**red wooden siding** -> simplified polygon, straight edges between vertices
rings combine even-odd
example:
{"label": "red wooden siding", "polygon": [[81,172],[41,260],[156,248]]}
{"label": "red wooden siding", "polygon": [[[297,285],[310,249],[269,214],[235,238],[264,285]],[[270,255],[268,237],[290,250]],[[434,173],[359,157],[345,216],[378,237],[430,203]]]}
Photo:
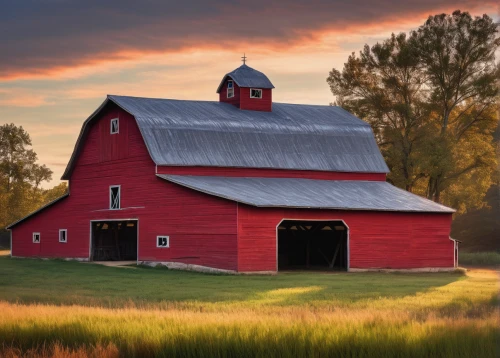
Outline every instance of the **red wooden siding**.
{"label": "red wooden siding", "polygon": [[250,88],[240,88],[240,109],[245,110],[264,111],[268,111],[268,112],[272,111],[272,89],[262,89],[262,98],[250,98]]}
{"label": "red wooden siding", "polygon": [[246,88],[240,87],[233,81],[234,91],[234,97],[230,98],[227,98],[227,83],[230,78],[228,78],[224,83],[219,93],[219,102],[229,103],[243,110],[265,111],[272,112],[272,89],[262,89],[262,98],[250,98],[250,88]]}
{"label": "red wooden siding", "polygon": [[240,88],[233,80],[234,92],[234,97],[230,98],[227,98],[227,83],[229,79],[226,79],[226,80],[223,85],[219,94],[219,100],[220,102],[229,103],[239,108],[240,104]]}
{"label": "red wooden siding", "polygon": [[[12,231],[14,256],[66,257],[71,258],[89,258],[90,220],[123,219],[139,219],[139,260],[183,262],[225,269],[237,270],[237,240],[236,203],[198,193],[155,177],[155,165],[151,160],[134,119],[130,115],[110,104],[92,124],[70,180],[70,196],[14,227]],[[109,185],[121,185],[121,210],[109,210]],[[109,135],[109,119],[120,115],[120,134]],[[170,235],[170,248],[156,248],[156,235]],[[68,229],[68,243],[58,243],[58,229]],[[41,232],[41,244],[32,244],[32,231]]]}
{"label": "red wooden siding", "polygon": [[409,268],[442,267],[453,268],[453,243],[449,238],[452,215],[446,214],[378,212],[291,209],[257,208],[238,204],[238,271],[275,271],[277,266],[276,257],[276,226],[284,219],[325,220],[330,220],[334,219],[343,220],[349,228],[349,244],[350,268],[390,268],[394,269]]}
{"label": "red wooden siding", "polygon": [[158,174],[187,175],[221,176],[232,177],[260,177],[289,178],[317,179],[320,180],[357,180],[380,181],[386,181],[386,173],[359,173],[337,172],[298,170],[269,169],[249,168],[204,167],[188,167],[166,166],[159,166],[157,169]]}

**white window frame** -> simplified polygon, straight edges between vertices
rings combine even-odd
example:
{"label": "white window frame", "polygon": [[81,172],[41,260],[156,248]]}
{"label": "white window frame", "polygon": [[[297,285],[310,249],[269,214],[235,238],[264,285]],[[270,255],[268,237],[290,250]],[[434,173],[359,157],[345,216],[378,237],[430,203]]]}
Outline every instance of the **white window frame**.
{"label": "white window frame", "polygon": [[[119,185],[111,185],[109,188],[109,209],[112,210],[120,210],[121,208],[121,186]],[[117,208],[113,208],[112,197],[112,189],[114,188],[118,188],[118,206]]]}
{"label": "white window frame", "polygon": [[[169,236],[167,235],[158,235],[156,238],[156,247],[159,248],[168,248],[170,247],[169,243],[170,244]],[[167,243],[166,246],[160,245],[159,244],[159,239],[162,238],[166,238]]]}
{"label": "white window frame", "polygon": [[[110,120],[110,134],[118,134],[119,132],[119,118],[114,118]],[[113,131],[113,125],[114,121],[116,124],[116,131]]]}
{"label": "white window frame", "polygon": [[[227,91],[227,98],[233,98],[234,96],[234,84],[233,80],[228,80]],[[231,87],[229,87],[229,83],[231,83]]]}
{"label": "white window frame", "polygon": [[[39,244],[41,241],[41,236],[40,232],[33,232],[32,235],[32,239],[34,244]],[[39,239],[37,243],[35,240],[35,235],[39,235],[38,236]]]}
{"label": "white window frame", "polygon": [[[250,98],[261,99],[262,99],[263,95],[263,91],[262,89],[252,88],[250,90]],[[259,97],[255,96],[252,96],[252,91],[260,91],[260,95]]]}
{"label": "white window frame", "polygon": [[[62,243],[67,243],[68,238],[67,233],[67,229],[59,229],[59,242]],[[61,240],[61,233],[64,232],[65,234],[65,241]]]}

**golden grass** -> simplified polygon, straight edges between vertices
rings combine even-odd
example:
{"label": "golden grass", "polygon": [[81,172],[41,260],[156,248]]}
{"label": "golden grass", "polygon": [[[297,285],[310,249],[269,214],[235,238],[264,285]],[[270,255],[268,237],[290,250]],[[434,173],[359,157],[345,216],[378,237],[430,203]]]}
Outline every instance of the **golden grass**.
{"label": "golden grass", "polygon": [[[196,312],[176,309],[164,310],[130,308],[114,309],[73,306],[23,305],[6,303],[0,303],[0,331],[7,348],[3,355],[14,347],[34,352],[41,347],[41,355],[52,345],[59,355],[99,356],[99,352],[117,349],[124,355],[153,356],[163,354],[178,356],[194,356],[197,351],[212,356],[232,355],[247,356],[268,352],[270,357],[291,354],[299,356],[320,353],[353,351],[353,356],[361,356],[364,349],[372,348],[373,356],[395,356],[417,352],[427,354],[432,352],[445,357],[447,350],[451,353],[474,353],[477,357],[493,355],[495,337],[498,333],[498,310],[472,319],[459,311],[454,317],[444,317],[435,311],[418,317],[412,312],[404,309],[373,310],[367,309],[352,310],[344,309],[317,312],[296,308],[280,308],[262,313],[255,309],[221,313],[215,312]],[[469,347],[462,347],[465,342]]]}
{"label": "golden grass", "polygon": [[[1,357],[34,356],[50,357],[183,356],[229,357],[278,356],[418,357],[422,356],[495,357],[498,353],[496,343],[499,337],[498,272],[480,269],[469,271],[467,277],[433,289],[402,297],[383,297],[353,300],[331,296],[329,301],[317,298],[306,303],[283,305],[283,302],[298,302],[292,298],[297,295],[318,294],[323,288],[316,285],[274,289],[259,293],[245,301],[206,302],[196,301],[161,302],[156,304],[131,302],[126,308],[114,308],[68,305],[23,304],[0,301],[0,337],[3,344],[0,350]],[[387,278],[389,284],[394,275],[376,274],[374,278]]]}
{"label": "golden grass", "polygon": [[0,248],[0,256],[6,256],[10,255],[10,250],[1,250]]}
{"label": "golden grass", "polygon": [[4,358],[21,358],[19,357],[28,358],[117,358],[120,356],[117,347],[112,344],[110,344],[104,347],[100,345],[85,347],[80,347],[76,349],[71,349],[63,347],[60,343],[55,343],[49,347],[43,346],[36,349],[30,349],[23,352],[22,350],[13,348],[6,348],[0,351],[0,352]]}

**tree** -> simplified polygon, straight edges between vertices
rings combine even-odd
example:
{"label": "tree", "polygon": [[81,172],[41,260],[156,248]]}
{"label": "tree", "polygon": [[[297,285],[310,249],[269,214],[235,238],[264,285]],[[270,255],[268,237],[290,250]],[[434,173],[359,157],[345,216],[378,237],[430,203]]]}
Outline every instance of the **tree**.
{"label": "tree", "polygon": [[[494,61],[496,49],[500,47],[500,39],[496,38],[497,31],[495,23],[487,16],[472,18],[469,13],[457,10],[451,15],[443,14],[432,16],[416,31],[412,31],[412,39],[416,46],[419,60],[423,62],[431,103],[440,125],[440,135],[436,140],[443,145],[435,159],[438,169],[430,173],[428,184],[428,197],[440,202],[441,191],[447,187],[450,181],[479,167],[490,167],[492,163],[484,163],[482,159],[485,153],[478,152],[473,162],[462,168],[448,168],[444,163],[452,156],[449,149],[454,144],[465,144],[461,140],[466,133],[482,126],[483,122],[495,122],[495,103],[498,90],[496,67]],[[490,133],[494,130],[494,124],[490,123],[489,129]]]}
{"label": "tree", "polygon": [[[438,15],[429,17],[428,21],[416,31],[406,34],[393,35],[383,43],[364,47],[357,57],[353,52],[342,71],[332,69],[327,81],[339,104],[371,124],[391,172],[388,176],[388,180],[405,189],[457,207],[461,210],[481,206],[484,195],[491,183],[491,176],[496,165],[496,157],[492,140],[492,135],[498,120],[494,105],[499,86],[495,83],[494,52],[500,45],[499,39],[495,39],[496,27],[488,16],[472,18],[469,14],[457,11],[450,15]],[[463,196],[465,187],[469,188],[469,195]]]}
{"label": "tree", "polygon": [[421,178],[422,174],[416,171],[416,165],[419,139],[425,136],[424,119],[429,116],[429,110],[424,101],[424,97],[421,90],[423,85],[421,65],[415,47],[408,42],[406,34],[402,33],[372,47],[366,45],[357,58],[354,53],[349,58],[342,72],[333,68],[327,80],[333,93],[337,98],[337,104],[354,113],[371,124],[389,166],[392,170],[389,180],[395,184],[411,191],[417,180]]}
{"label": "tree", "polygon": [[67,183],[63,182],[59,184],[50,189],[44,191],[43,194],[43,203],[45,204],[55,200],[66,194],[68,192],[68,188]]}
{"label": "tree", "polygon": [[40,206],[44,204],[43,194],[44,192],[39,186],[44,181],[50,181],[52,177],[52,171],[44,165],[37,164],[37,155],[33,150],[28,148],[32,144],[30,136],[22,127],[18,127],[13,124],[0,125],[0,226],[2,229],[8,224],[26,215]]}

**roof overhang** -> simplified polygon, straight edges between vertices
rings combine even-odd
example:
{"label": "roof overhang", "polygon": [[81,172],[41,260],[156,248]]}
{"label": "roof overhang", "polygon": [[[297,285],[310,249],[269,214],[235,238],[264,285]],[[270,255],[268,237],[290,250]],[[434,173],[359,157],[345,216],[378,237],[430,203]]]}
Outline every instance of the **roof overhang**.
{"label": "roof overhang", "polygon": [[226,80],[229,78],[235,82],[240,88],[251,88],[249,87],[255,88],[274,89],[274,85],[268,86],[270,85],[264,85],[258,86],[260,85],[252,86],[248,86],[243,84],[237,80],[236,76],[232,76],[229,73],[224,76],[219,85],[216,91],[216,93],[220,93],[221,90]]}
{"label": "roof overhang", "polygon": [[257,207],[301,208],[310,209],[354,210],[369,211],[412,212],[429,213],[453,213],[455,210],[403,190],[383,181],[324,180],[301,179],[291,178],[223,177],[201,176],[186,176],[158,174],[160,178],[203,193],[233,201]]}

